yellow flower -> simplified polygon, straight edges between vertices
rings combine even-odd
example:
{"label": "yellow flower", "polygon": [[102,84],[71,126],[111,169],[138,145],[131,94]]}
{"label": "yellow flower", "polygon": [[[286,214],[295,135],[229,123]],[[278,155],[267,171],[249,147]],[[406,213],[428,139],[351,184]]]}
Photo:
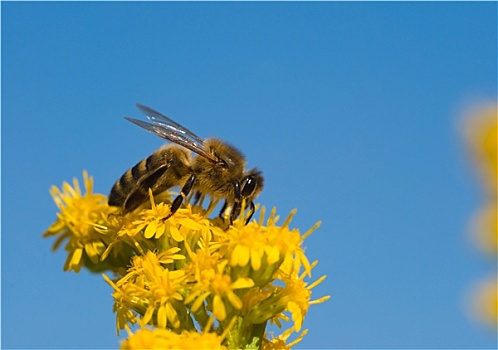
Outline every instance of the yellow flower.
{"label": "yellow flower", "polygon": [[83,174],[85,193],[83,195],[77,178],[73,179],[73,187],[64,181],[61,191],[55,185],[51,189],[51,194],[60,211],[57,215],[57,219],[43,235],[44,237],[57,236],[53,249],[56,250],[63,242],[67,240],[65,248],[68,252],[68,256],[63,270],[73,270],[78,272],[85,263],[89,260],[90,264],[98,264],[101,256],[107,248],[107,244],[111,238],[107,235],[94,229],[96,224],[104,224],[102,217],[102,213],[106,213],[109,209],[107,205],[107,199],[104,195],[98,194],[93,194],[93,180],[85,171]]}
{"label": "yellow flower", "polygon": [[[123,343],[122,349],[151,348],[243,348],[288,348],[304,337],[305,331],[294,341],[287,341],[291,333],[300,331],[309,306],[325,301],[328,297],[311,300],[311,291],[324,277],[309,285],[305,281],[316,264],[310,264],[304,252],[303,241],[318,227],[319,223],[303,234],[289,226],[295,211],[279,226],[275,208],[265,220],[265,209],[261,208],[259,219],[245,225],[245,218],[239,218],[230,225],[219,218],[213,219],[208,218],[218,202],[211,200],[206,210],[201,204],[192,205],[187,202],[170,218],[170,194],[166,192],[154,197],[150,191],[150,206],[144,205],[123,215],[118,208],[109,208],[105,196],[92,193],[92,179],[84,172],[86,193],[82,195],[77,180],[70,186],[64,183],[62,192],[54,187],[52,194],[60,210],[57,221],[50,227],[45,236],[58,236],[55,248],[67,239],[68,261],[67,268],[78,271],[83,265],[92,271],[111,270],[116,279],[103,276],[113,289],[114,308],[117,331],[125,329],[129,332],[131,325],[139,324],[141,329]],[[281,327],[281,320],[291,325],[279,336],[266,341],[264,332],[268,321],[275,322]],[[158,329],[150,330],[145,326],[152,326]]]}
{"label": "yellow flower", "polygon": [[294,340],[292,342],[288,342],[289,337],[291,336],[294,331],[295,330],[291,328],[283,332],[281,335],[280,335],[271,339],[265,338],[262,344],[262,350],[284,350],[291,349],[295,345],[301,341],[308,332],[307,328]]}
{"label": "yellow flower", "polygon": [[212,305],[213,313],[219,321],[224,321],[232,308],[239,311],[242,307],[242,300],[235,294],[235,290],[249,288],[254,285],[252,280],[248,278],[239,278],[233,282],[230,275],[226,274],[226,269],[227,261],[225,260],[218,263],[213,267],[208,266],[205,268],[198,266],[199,270],[199,281],[193,289],[189,296],[185,301],[186,305],[193,301],[192,307],[192,311],[195,312],[200,308],[208,297],[212,297]]}
{"label": "yellow flower", "polygon": [[[211,231],[212,226],[210,222],[198,208],[193,208],[189,206],[186,208],[180,208],[173,216],[168,218],[170,211],[170,205],[163,202],[156,204],[151,191],[149,191],[151,205],[151,209],[144,209],[139,212],[137,219],[132,222],[134,228],[126,229],[133,234],[139,232],[143,232],[145,239],[159,239],[163,238],[168,242],[167,246],[175,246],[182,242],[188,238],[190,244],[195,245],[197,240],[201,237],[208,240],[210,239]],[[199,212],[194,214],[194,210]]]}
{"label": "yellow flower", "polygon": [[[291,313],[294,324],[294,328],[296,331],[300,331],[304,318],[308,311],[309,305],[321,303],[329,299],[329,296],[325,296],[316,300],[311,300],[312,289],[323,281],[327,276],[323,276],[313,283],[309,285],[304,281],[305,273],[299,276],[295,275],[294,271],[289,272],[285,272],[281,269],[279,273],[280,278],[286,283],[283,291],[288,297],[287,310]],[[316,262],[310,266],[312,267],[316,266]]]}
{"label": "yellow flower", "polygon": [[121,349],[124,350],[165,349],[208,349],[210,350],[223,349],[227,348],[221,344],[223,338],[215,333],[201,333],[190,331],[184,331],[179,334],[165,329],[139,329],[135,334],[131,334],[127,340],[123,341]]}
{"label": "yellow flower", "polygon": [[168,327],[174,329],[180,328],[181,322],[185,320],[187,312],[183,304],[183,298],[179,291],[184,287],[184,283],[186,279],[184,271],[181,270],[171,271],[162,267],[160,259],[165,257],[148,251],[145,256],[135,256],[132,261],[132,265],[127,275],[114,283],[105,274],[104,277],[111,285],[115,290],[113,297],[115,301],[115,310],[123,311],[118,316],[118,321],[124,317],[130,322],[135,322],[135,316],[130,317],[128,310],[133,311],[142,317],[144,322],[154,324],[161,328]]}
{"label": "yellow flower", "polygon": [[163,235],[166,229],[167,225],[165,218],[170,214],[170,207],[164,203],[158,203],[157,206],[154,202],[154,199],[152,195],[152,192],[149,188],[149,193],[151,201],[151,209],[145,209],[140,212],[140,219],[133,222],[135,226],[137,231],[141,231],[145,228],[144,234],[147,239],[154,237],[159,238]]}
{"label": "yellow flower", "polygon": [[[260,217],[258,222],[251,222],[246,225],[241,225],[239,220],[237,225],[232,226],[227,232],[223,243],[226,247],[227,253],[231,267],[232,265],[239,276],[250,277],[259,286],[263,286],[273,279],[274,274],[285,259],[292,261],[297,271],[303,266],[307,273],[310,274],[310,266],[302,248],[302,244],[304,237],[300,235],[299,231],[295,229],[289,229],[288,225],[296,211],[292,211],[282,226],[277,226],[278,217],[274,216],[276,211],[274,208],[267,221],[264,226],[264,208],[262,208]],[[319,223],[309,231],[304,235],[309,235],[319,224]]]}
{"label": "yellow flower", "polygon": [[[257,324],[269,319],[281,327],[280,319],[289,320],[282,312],[290,312],[294,324],[292,328],[299,332],[310,305],[321,303],[329,299],[328,295],[315,300],[311,300],[312,289],[322,282],[327,276],[321,277],[310,285],[303,280],[307,275],[306,270],[299,276],[291,265],[286,266],[282,265],[275,277],[283,286],[278,285],[270,286],[252,293],[246,293],[244,303],[247,310],[245,316],[246,322]],[[312,269],[316,266],[316,262],[309,267]]]}

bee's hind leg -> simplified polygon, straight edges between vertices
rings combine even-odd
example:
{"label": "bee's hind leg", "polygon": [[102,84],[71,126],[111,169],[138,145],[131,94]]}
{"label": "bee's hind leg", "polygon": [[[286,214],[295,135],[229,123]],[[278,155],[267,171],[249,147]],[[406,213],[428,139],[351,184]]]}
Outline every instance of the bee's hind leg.
{"label": "bee's hind leg", "polygon": [[192,174],[185,184],[183,186],[181,190],[179,195],[175,198],[171,206],[170,213],[170,214],[165,217],[164,220],[168,219],[169,218],[176,213],[176,212],[180,207],[184,199],[187,197],[191,190],[195,182],[196,178],[195,174]]}

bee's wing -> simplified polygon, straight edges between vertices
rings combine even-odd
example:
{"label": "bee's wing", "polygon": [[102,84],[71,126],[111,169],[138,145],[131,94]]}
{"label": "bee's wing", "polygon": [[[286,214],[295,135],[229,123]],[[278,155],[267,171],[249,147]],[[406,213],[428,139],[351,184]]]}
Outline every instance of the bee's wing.
{"label": "bee's wing", "polygon": [[156,111],[151,108],[138,103],[136,105],[137,107],[153,124],[165,126],[170,130],[175,131],[176,133],[185,135],[197,141],[202,144],[203,142],[202,138],[201,138],[183,126],[166,116]]}
{"label": "bee's wing", "polygon": [[180,131],[174,126],[151,119],[154,123],[150,123],[143,121],[127,117],[124,118],[129,121],[160,137],[182,146],[214,162],[218,161],[214,156],[205,150],[204,145],[202,139],[198,138],[187,137],[184,133]]}

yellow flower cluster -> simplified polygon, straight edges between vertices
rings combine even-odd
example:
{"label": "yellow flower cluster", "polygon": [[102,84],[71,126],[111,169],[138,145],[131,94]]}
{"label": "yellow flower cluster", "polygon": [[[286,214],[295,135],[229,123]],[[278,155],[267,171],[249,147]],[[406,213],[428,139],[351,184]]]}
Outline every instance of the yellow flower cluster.
{"label": "yellow flower cluster", "polygon": [[[491,257],[496,267],[496,260],[498,253],[498,132],[498,105],[492,105],[475,111],[468,119],[465,130],[468,142],[473,158],[481,176],[486,198],[486,203],[475,216],[473,223],[473,233],[476,241],[481,250]],[[479,284],[478,290],[475,294],[474,308],[479,317],[495,328],[498,324],[498,281],[496,275]]]}
{"label": "yellow flower cluster", "polygon": [[93,180],[85,171],[83,175],[85,191],[83,195],[77,178],[73,180],[73,186],[64,181],[62,189],[52,186],[50,192],[60,211],[55,221],[42,236],[47,237],[53,236],[57,237],[52,249],[56,250],[66,240],[65,248],[68,254],[63,270],[72,270],[78,273],[83,265],[93,272],[111,270],[116,272],[123,271],[133,254],[133,249],[123,241],[116,240],[111,231],[99,229],[108,224],[105,218],[113,210],[107,206],[107,197],[101,194],[93,194]]}
{"label": "yellow flower cluster", "polygon": [[126,350],[146,349],[155,350],[169,350],[167,349],[175,350],[182,349],[187,350],[210,349],[215,350],[228,349],[221,344],[222,340],[220,336],[215,333],[203,333],[185,331],[181,333],[175,333],[168,330],[159,328],[151,330],[152,329],[142,328],[134,334],[131,334],[129,338],[123,342],[121,349]]}
{"label": "yellow flower cluster", "polygon": [[[310,284],[306,281],[317,263],[310,263],[303,250],[303,240],[318,227],[319,223],[303,234],[289,226],[295,211],[279,226],[275,208],[266,220],[264,207],[260,210],[258,219],[245,224],[245,217],[235,220],[231,226],[218,219],[208,218],[216,203],[210,203],[206,210],[200,205],[187,204],[165,221],[170,211],[171,196],[168,192],[154,198],[150,193],[150,203],[124,215],[116,208],[108,207],[106,196],[92,193],[92,180],[85,171],[83,175],[86,193],[82,193],[77,180],[73,180],[73,187],[65,182],[60,190],[53,186],[51,193],[60,211],[55,222],[43,236],[57,236],[54,246],[56,250],[64,241],[68,256],[64,269],[78,272],[83,266],[94,272],[111,271],[114,278],[102,275],[112,287],[117,330],[126,329],[130,336],[122,345],[123,349],[163,348],[232,349],[276,349],[289,348],[303,338],[307,330],[300,331],[310,305],[327,301],[328,296],[311,300],[312,289],[324,280],[324,276]],[[285,329],[281,335],[274,337],[265,333],[268,322]],[[138,324],[139,330],[133,334],[130,328]]]}

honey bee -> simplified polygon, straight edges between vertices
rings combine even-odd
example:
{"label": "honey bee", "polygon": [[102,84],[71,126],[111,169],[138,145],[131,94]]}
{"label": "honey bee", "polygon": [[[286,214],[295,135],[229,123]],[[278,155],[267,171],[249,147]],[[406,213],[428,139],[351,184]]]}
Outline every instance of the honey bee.
{"label": "honey bee", "polygon": [[[181,186],[180,194],[172,201],[170,214],[164,220],[173,215],[179,208],[191,191],[195,191],[197,199],[202,195],[209,195],[214,199],[224,199],[225,201],[219,215],[223,219],[232,222],[239,214],[243,200],[249,206],[249,212],[246,223],[251,219],[255,209],[253,201],[262,190],[264,179],[261,172],[256,168],[245,171],[246,161],[241,152],[227,143],[216,138],[208,138],[204,140],[186,128],[164,115],[144,105],[137,104],[137,108],[149,119],[150,123],[132,118],[124,117],[129,121],[162,138],[171,141],[172,144],[165,145],[124,173],[112,188],[108,200],[110,206],[121,207],[123,214],[132,211],[148,200],[148,192],[150,188],[154,196],[174,186]],[[195,152],[193,156],[190,151]]]}

